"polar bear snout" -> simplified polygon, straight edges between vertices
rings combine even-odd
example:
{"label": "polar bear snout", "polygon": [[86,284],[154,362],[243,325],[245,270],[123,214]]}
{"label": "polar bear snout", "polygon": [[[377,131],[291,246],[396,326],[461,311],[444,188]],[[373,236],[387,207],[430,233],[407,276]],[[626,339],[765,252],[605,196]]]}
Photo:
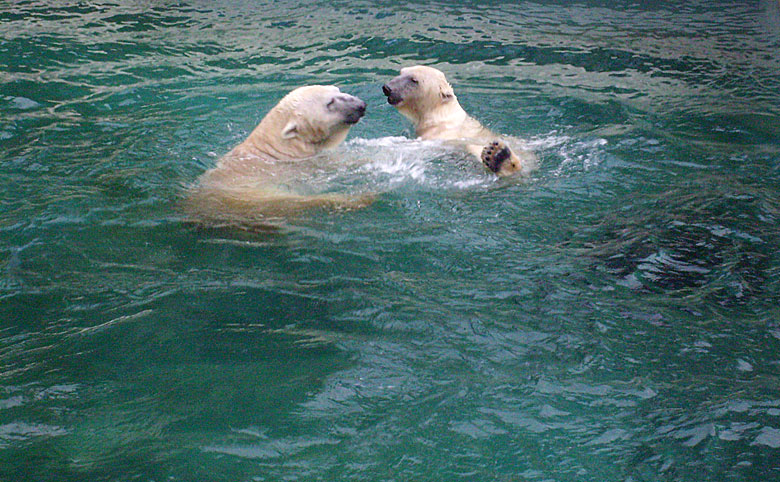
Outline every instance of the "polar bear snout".
{"label": "polar bear snout", "polygon": [[346,94],[339,94],[331,99],[327,106],[329,110],[336,112],[342,116],[345,123],[351,124],[355,124],[364,116],[366,109],[366,103],[359,98]]}
{"label": "polar bear snout", "polygon": [[400,105],[411,93],[412,95],[419,83],[415,77],[407,74],[402,74],[395,77],[382,86],[382,90],[387,99],[389,104],[396,106]]}
{"label": "polar bear snout", "polygon": [[382,90],[383,94],[387,97],[388,103],[392,105],[397,105],[403,101],[403,97],[398,86],[393,87],[391,84],[398,83],[395,78],[388,83],[382,86]]}

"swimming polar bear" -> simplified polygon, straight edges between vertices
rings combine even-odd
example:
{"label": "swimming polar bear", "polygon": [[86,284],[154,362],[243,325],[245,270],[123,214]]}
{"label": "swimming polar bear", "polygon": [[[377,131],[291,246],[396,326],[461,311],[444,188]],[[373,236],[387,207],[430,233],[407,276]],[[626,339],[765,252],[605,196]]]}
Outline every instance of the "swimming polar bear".
{"label": "swimming polar bear", "polygon": [[458,102],[453,90],[443,73],[435,68],[418,65],[401,69],[400,74],[383,86],[382,90],[389,103],[412,122],[418,137],[425,140],[438,139],[463,142],[467,151],[479,158],[490,171],[502,176],[518,173],[526,175],[537,166],[537,158],[532,152],[519,149],[512,150],[504,141],[465,112]]}
{"label": "swimming polar bear", "polygon": [[305,167],[300,161],[338,145],[346,138],[350,128],[362,118],[366,109],[366,103],[356,97],[343,93],[335,86],[312,85],[298,88],[287,94],[267,114],[246,139],[218,161],[217,165],[203,174],[189,193],[185,207],[191,217],[202,222],[222,224],[261,224],[287,218],[307,208],[353,209],[365,206],[372,201],[369,195],[348,195],[335,193],[305,194],[291,186],[301,182],[301,173]]}

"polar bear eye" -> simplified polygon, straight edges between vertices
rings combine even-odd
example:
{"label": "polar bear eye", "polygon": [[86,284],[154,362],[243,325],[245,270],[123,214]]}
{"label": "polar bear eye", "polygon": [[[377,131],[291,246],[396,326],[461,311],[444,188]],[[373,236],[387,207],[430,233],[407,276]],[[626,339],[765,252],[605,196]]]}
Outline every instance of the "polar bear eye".
{"label": "polar bear eye", "polygon": [[335,98],[333,98],[327,103],[326,108],[331,109],[331,108],[335,102]]}
{"label": "polar bear eye", "polygon": [[412,77],[410,77],[410,81],[414,84],[418,84],[419,82],[416,78]]}

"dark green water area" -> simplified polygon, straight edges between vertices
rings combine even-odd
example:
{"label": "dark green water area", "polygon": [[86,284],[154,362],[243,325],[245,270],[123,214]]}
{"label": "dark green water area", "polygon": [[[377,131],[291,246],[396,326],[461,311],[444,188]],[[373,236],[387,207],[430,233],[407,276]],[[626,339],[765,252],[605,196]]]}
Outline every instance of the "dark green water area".
{"label": "dark green water area", "polygon": [[[776,1],[385,2],[347,1],[9,1],[0,2],[0,482],[143,481],[469,481],[532,482],[780,481],[780,6]],[[379,193],[371,206],[351,212],[307,211],[271,230],[200,226],[189,221],[180,206],[189,185],[250,132],[284,94],[306,84],[333,84],[367,102],[368,112],[333,155],[366,160],[313,174],[310,184],[334,191],[366,190]],[[540,167],[526,180],[497,179],[472,160],[443,143],[414,141],[411,125],[385,100],[380,87],[402,68],[419,63],[445,71],[464,109],[493,130],[520,139],[540,157]]]}

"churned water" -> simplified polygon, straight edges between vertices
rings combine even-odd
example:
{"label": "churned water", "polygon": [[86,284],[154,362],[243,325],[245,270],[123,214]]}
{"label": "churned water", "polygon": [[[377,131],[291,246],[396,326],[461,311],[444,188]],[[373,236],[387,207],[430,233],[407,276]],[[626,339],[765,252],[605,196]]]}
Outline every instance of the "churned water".
{"label": "churned water", "polygon": [[[453,2],[71,1],[8,1],[0,7],[0,481],[704,481],[780,481],[780,7],[776,1]],[[334,155],[355,161],[311,178],[325,189],[376,191],[374,204],[354,212],[309,212],[273,231],[193,226],[180,207],[185,189],[245,136],[286,92],[311,83],[334,84],[368,102],[368,113]],[[498,180],[445,144],[413,141],[408,123],[384,100],[380,86],[405,65],[432,65],[447,73],[464,108],[495,131],[518,137],[539,154],[541,166],[528,181]]]}

